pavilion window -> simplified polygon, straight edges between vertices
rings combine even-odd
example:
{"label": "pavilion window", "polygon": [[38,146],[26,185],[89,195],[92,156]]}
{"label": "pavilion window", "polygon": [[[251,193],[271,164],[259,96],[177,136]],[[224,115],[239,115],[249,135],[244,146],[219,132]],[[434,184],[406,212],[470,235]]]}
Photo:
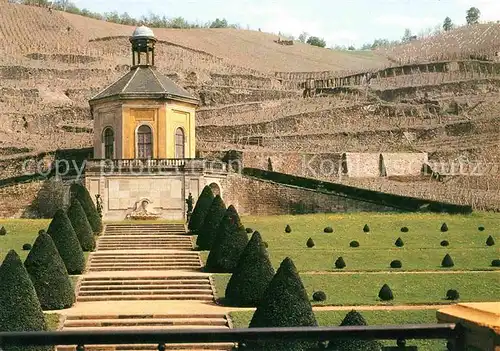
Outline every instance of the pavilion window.
{"label": "pavilion window", "polygon": [[177,128],[175,136],[175,158],[182,159],[180,158],[185,158],[185,136],[184,132],[182,128]]}
{"label": "pavilion window", "polygon": [[114,158],[114,142],[115,142],[113,129],[108,127],[104,131],[103,135],[104,147],[104,158],[106,159],[110,159]]}
{"label": "pavilion window", "polygon": [[152,131],[150,127],[146,125],[141,125],[137,131],[137,157],[140,159],[151,159],[153,156],[153,152]]}

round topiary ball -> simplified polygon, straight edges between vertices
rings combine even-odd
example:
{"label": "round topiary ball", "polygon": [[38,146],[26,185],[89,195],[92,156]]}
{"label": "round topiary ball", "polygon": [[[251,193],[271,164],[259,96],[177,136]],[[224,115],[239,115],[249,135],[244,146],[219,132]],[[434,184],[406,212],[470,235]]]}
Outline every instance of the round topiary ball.
{"label": "round topiary ball", "polygon": [[489,246],[494,246],[495,244],[494,238],[490,235],[487,239],[486,241],[486,245]]}
{"label": "round topiary ball", "polygon": [[269,246],[267,242],[264,241],[262,242],[265,247],[266,248],[270,247]]}
{"label": "round topiary ball", "polygon": [[308,248],[312,248],[316,245],[315,244],[312,238],[310,238],[308,239],[306,244]]}
{"label": "round topiary ball", "polygon": [[454,289],[451,289],[447,291],[446,295],[446,299],[449,300],[458,300],[460,296],[458,291]]}
{"label": "round topiary ball", "polygon": [[399,260],[393,260],[392,262],[391,260],[390,267],[395,269],[400,268],[402,268],[402,262]]}
{"label": "round topiary ball", "polygon": [[251,234],[255,231],[251,228],[246,228],[245,231],[246,229],[246,233]]}
{"label": "round topiary ball", "polygon": [[443,223],[440,229],[442,233],[443,232],[447,232],[449,230],[447,224],[445,223]]}
{"label": "round topiary ball", "polygon": [[401,232],[405,233],[409,232],[409,228],[407,227],[402,227],[401,230]]}
{"label": "round topiary ball", "polygon": [[493,261],[492,259],[491,266],[496,267],[500,267],[500,259],[494,259]]}
{"label": "round topiary ball", "polygon": [[379,292],[378,297],[383,301],[389,301],[394,299],[394,297],[391,289],[390,288],[387,284],[384,284],[380,291]]}
{"label": "round topiary ball", "polygon": [[286,225],[285,230],[286,233],[291,233],[292,231],[291,227],[289,226],[291,225]]}
{"label": "round topiary ball", "polygon": [[333,228],[331,227],[325,227],[324,229],[324,233],[333,233]]}
{"label": "round topiary ball", "polygon": [[351,241],[349,245],[351,246],[349,247],[356,248],[360,246],[360,245],[358,241]]}
{"label": "round topiary ball", "polygon": [[7,233],[7,231],[3,225],[1,228],[0,226],[0,236],[5,236]]}
{"label": "round topiary ball", "polygon": [[325,301],[327,297],[325,293],[322,291],[318,291],[313,293],[313,300],[317,302],[321,302]]}
{"label": "round topiary ball", "polygon": [[26,244],[23,244],[22,249],[26,251],[28,251],[32,249],[32,245],[28,243],[24,243]]}
{"label": "round topiary ball", "polygon": [[335,262],[335,267],[338,269],[342,269],[346,267],[345,261],[344,261],[343,257],[338,257],[336,261]]}
{"label": "round topiary ball", "polygon": [[41,235],[46,233],[47,232],[43,229],[42,229],[38,231],[38,235]]}
{"label": "round topiary ball", "polygon": [[399,237],[395,242],[395,246],[399,247],[403,247],[404,245],[404,244],[403,240]]}
{"label": "round topiary ball", "polygon": [[369,228],[368,224],[365,224],[364,228],[363,226],[363,232],[368,233],[370,232],[370,226]]}
{"label": "round topiary ball", "polygon": [[446,240],[442,240],[444,241],[441,241],[440,245],[444,247],[445,247],[449,246],[449,242]]}
{"label": "round topiary ball", "polygon": [[446,254],[442,261],[441,266],[447,268],[453,267],[454,265],[454,263],[450,255],[448,254]]}
{"label": "round topiary ball", "polygon": [[478,229],[481,233],[482,232],[485,230],[485,227],[483,226],[479,226]]}

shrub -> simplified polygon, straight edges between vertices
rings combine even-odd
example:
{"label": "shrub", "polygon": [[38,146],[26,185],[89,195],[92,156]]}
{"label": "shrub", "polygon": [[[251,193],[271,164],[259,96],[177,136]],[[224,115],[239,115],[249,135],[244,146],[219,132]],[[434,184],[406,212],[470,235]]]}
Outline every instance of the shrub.
{"label": "shrub", "polygon": [[101,233],[102,229],[102,220],[92,199],[87,189],[83,186],[77,183],[73,183],[70,188],[72,198],[77,198],[84,210],[88,221],[94,233],[97,234]]}
{"label": "shrub", "polygon": [[255,231],[251,228],[246,228],[246,233],[251,234]]}
{"label": "shrub", "polygon": [[393,260],[392,262],[391,260],[390,267],[392,268],[396,268],[394,269],[401,268],[402,268],[402,262],[399,260]]}
{"label": "shrub", "polygon": [[356,248],[360,246],[359,242],[357,241],[351,241],[350,243],[350,247]]}
{"label": "shrub", "polygon": [[493,261],[492,259],[491,266],[496,267],[500,267],[500,259],[494,259]]}
{"label": "shrub", "polygon": [[287,233],[291,233],[292,231],[291,227],[289,227],[291,226],[287,224],[285,228],[285,232]]}
{"label": "shrub", "polygon": [[52,238],[69,274],[80,274],[84,271],[85,265],[85,260],[83,252],[75,232],[69,219],[65,212],[62,210],[57,210],[48,228],[47,232]]}
{"label": "shrub", "polygon": [[479,225],[478,230],[482,232],[483,230],[484,232],[485,228],[484,226],[480,226]]}
{"label": "shrub", "polygon": [[454,263],[450,255],[448,254],[446,254],[441,263],[442,267],[449,268],[454,266]]}
{"label": "shrub", "polygon": [[383,301],[389,301],[394,299],[394,297],[392,291],[388,285],[386,284],[384,284],[379,292],[378,297]]}
{"label": "shrub", "polygon": [[24,251],[28,251],[32,249],[32,245],[28,243],[24,243],[26,244],[23,244],[22,248]]}
{"label": "shrub", "polygon": [[264,241],[263,244],[264,245],[266,249],[270,246],[269,245],[268,243]]}
{"label": "shrub", "polygon": [[238,262],[237,266],[228,283],[225,293],[225,297],[231,305],[245,307],[256,307],[273,277],[275,272],[269,258],[268,253],[262,241],[260,233],[255,231],[245,248]]}
{"label": "shrub", "polygon": [[214,199],[206,215],[203,225],[202,229],[199,230],[196,244],[200,250],[210,250],[211,248],[217,232],[217,230],[226,212],[226,207],[220,195],[217,195]]}
{"label": "shrub", "polygon": [[191,215],[190,220],[188,224],[188,228],[191,232],[196,233],[202,228],[206,216],[208,212],[215,197],[211,188],[207,184],[202,191],[198,199]]}
{"label": "shrub", "polygon": [[96,244],[91,225],[90,224],[85,214],[85,212],[78,199],[73,198],[71,202],[71,206],[68,208],[67,215],[71,223],[76,234],[82,250],[87,252],[92,251],[95,249]]}
{"label": "shrub", "polygon": [[407,227],[402,227],[401,230],[401,232],[406,233],[410,232],[409,231],[409,228]]}
{"label": "shrub", "polygon": [[[9,332],[47,331],[47,327],[42,309],[38,300],[35,289],[31,280],[17,253],[12,249],[5,258],[2,265],[0,265],[0,332]],[[18,346],[6,346],[2,345],[4,351],[48,351],[52,347]]]}
{"label": "shrub", "polygon": [[346,267],[345,261],[344,261],[343,257],[338,257],[336,261],[335,262],[335,267],[338,269],[342,269]]}
{"label": "shrub", "polygon": [[363,226],[363,232],[368,233],[370,232],[370,226],[369,228],[368,224],[365,224],[364,228]]}
{"label": "shrub", "polygon": [[50,235],[46,234],[40,234],[37,238],[24,264],[30,276],[36,291],[40,303],[43,310],[58,310],[71,307],[75,301],[75,293],[67,271],[63,261]]}
{"label": "shrub", "polygon": [[313,293],[313,300],[317,302],[321,302],[325,301],[327,297],[325,293],[322,291],[318,291]]}
{"label": "shrub", "polygon": [[325,227],[324,229],[324,233],[333,233],[333,228],[331,227]]}
{"label": "shrub", "polygon": [[[338,338],[329,342],[328,349],[332,350],[353,351],[380,351],[382,347],[379,341],[373,340],[365,340],[342,338]],[[367,322],[359,312],[353,310],[347,313],[340,325],[341,327],[348,326],[366,326]]]}
{"label": "shrub", "polygon": [[[279,268],[266,290],[256,310],[250,323],[250,328],[273,327],[298,327],[317,326],[317,322],[310,302],[306,291],[299,275],[293,262],[290,258],[286,258],[281,264]],[[317,342],[301,341],[257,341],[249,343],[251,348],[261,350],[291,351],[308,349],[317,346]]]}
{"label": "shrub", "polygon": [[395,246],[399,247],[403,247],[404,245],[404,244],[403,240],[399,237],[395,242]]}
{"label": "shrub", "polygon": [[38,235],[40,235],[45,233],[47,232],[43,229],[41,229],[38,231]]}
{"label": "shrub", "polygon": [[489,246],[494,246],[495,244],[495,242],[492,236],[491,235],[487,238],[486,243],[486,245]]}
{"label": "shrub", "polygon": [[248,237],[246,232],[240,221],[239,216],[235,208],[231,204],[228,208],[217,230],[216,236],[214,241],[206,263],[206,268],[208,272],[219,273],[233,273],[238,263],[239,259],[245,248],[248,242]]}
{"label": "shrub", "polygon": [[0,236],[5,236],[7,233],[7,231],[5,227],[3,226],[1,227],[0,228]]}
{"label": "shrub", "polygon": [[445,247],[449,246],[449,242],[446,240],[442,240],[444,241],[441,241],[440,245],[444,247]]}
{"label": "shrub", "polygon": [[449,300],[458,300],[459,298],[459,292],[457,290],[451,289],[447,291],[446,295],[446,299]]}
{"label": "shrub", "polygon": [[442,233],[443,232],[447,232],[449,230],[447,224],[445,223],[443,223],[440,229]]}
{"label": "shrub", "polygon": [[309,238],[306,243],[306,245],[308,248],[312,248],[316,245],[315,244],[312,238]]}

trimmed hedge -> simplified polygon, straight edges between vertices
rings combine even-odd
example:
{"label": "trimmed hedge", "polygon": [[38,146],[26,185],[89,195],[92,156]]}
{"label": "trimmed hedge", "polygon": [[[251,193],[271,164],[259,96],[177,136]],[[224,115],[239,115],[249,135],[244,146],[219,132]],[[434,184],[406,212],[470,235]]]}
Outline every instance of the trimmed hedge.
{"label": "trimmed hedge", "polygon": [[446,299],[449,300],[458,300],[460,296],[458,291],[454,289],[451,289],[447,291],[446,295]]}
{"label": "trimmed hedge", "polygon": [[[251,328],[274,327],[300,327],[317,326],[317,322],[310,302],[306,291],[299,275],[293,262],[290,258],[286,258],[281,264],[278,270],[270,283],[257,307],[249,326]],[[310,341],[261,341],[249,342],[250,349],[256,350],[297,351],[317,347],[318,343]]]}
{"label": "trimmed hedge", "polygon": [[483,226],[479,226],[478,229],[478,231],[482,231],[481,232],[485,230],[485,227]]}
{"label": "trimmed hedge", "polygon": [[390,288],[387,284],[384,284],[379,292],[378,297],[383,301],[389,301],[394,299],[394,297],[391,289]]}
{"label": "trimmed hedge", "polygon": [[96,234],[101,234],[103,227],[102,220],[98,212],[93,200],[90,195],[87,189],[83,186],[74,182],[70,187],[70,191],[72,195],[72,199],[77,198],[84,210],[87,217],[89,223],[95,235]]}
{"label": "trimmed hedge", "polygon": [[285,232],[287,233],[291,233],[292,231],[291,227],[289,227],[291,226],[287,224],[285,228]]}
{"label": "trimmed hedge", "polygon": [[0,236],[4,236],[7,235],[7,231],[5,227],[3,226],[1,227],[0,228]]}
{"label": "trimmed hedge", "polygon": [[446,223],[443,223],[440,229],[441,232],[447,232],[449,229]]}
{"label": "trimmed hedge", "polygon": [[409,228],[407,227],[402,227],[400,231],[404,233],[408,233],[409,232]]}
{"label": "trimmed hedge", "polygon": [[218,228],[226,212],[226,207],[220,195],[217,195],[214,199],[206,215],[203,225],[202,229],[199,230],[196,244],[197,244],[199,250],[210,250],[216,237]]}
{"label": "trimmed hedge", "polygon": [[393,260],[392,262],[391,260],[390,267],[396,269],[402,268],[402,262],[399,260]]}
{"label": "trimmed hedge", "polygon": [[63,261],[50,235],[46,234],[41,234],[36,238],[33,248],[27,257],[24,264],[30,276],[35,288],[40,303],[43,310],[58,310],[71,307],[75,301],[75,293],[69,276]]}
{"label": "trimmed hedge", "polygon": [[52,238],[69,274],[81,274],[85,268],[85,260],[84,255],[76,234],[68,217],[63,210],[57,210],[48,228],[47,232]]}
{"label": "trimmed hedge", "polygon": [[246,228],[246,233],[251,234],[255,231],[251,228]]}
{"label": "trimmed hedge", "polygon": [[493,261],[492,259],[491,266],[496,267],[500,267],[500,259],[494,259]]}
{"label": "trimmed hedge", "polygon": [[228,208],[217,230],[217,234],[206,262],[206,271],[214,273],[233,273],[237,266],[239,259],[245,248],[248,242],[248,237],[246,231],[242,225],[238,214],[235,208],[231,204]]}
{"label": "trimmed hedge", "polygon": [[404,243],[402,239],[401,238],[400,236],[395,242],[395,246],[399,247],[403,247],[404,245]]}
{"label": "trimmed hedge", "polygon": [[71,202],[71,206],[67,209],[67,214],[74,229],[81,247],[84,252],[94,251],[96,244],[92,228],[86,216],[85,212],[78,199],[73,198]]}
{"label": "trimmed hedge", "polygon": [[312,297],[315,302],[322,302],[326,300],[327,298],[326,294],[322,291],[318,291],[313,293]]}
{"label": "trimmed hedge", "polygon": [[24,243],[26,244],[23,244],[22,248],[24,251],[28,251],[32,249],[32,245],[28,243]]}
{"label": "trimmed hedge", "polygon": [[343,257],[338,257],[336,261],[335,262],[335,267],[338,269],[342,269],[346,267],[345,261],[344,261]]}
{"label": "trimmed hedge", "polygon": [[[46,331],[47,327],[43,312],[34,287],[29,275],[17,253],[12,249],[5,258],[0,268],[0,332],[9,332]],[[3,351],[47,351],[52,349],[52,347],[46,346],[3,346]]]}
{"label": "trimmed hedge", "polygon": [[316,245],[315,244],[312,238],[309,238],[306,243],[306,245],[308,248],[312,248]]}
{"label": "trimmed hedge", "polygon": [[201,229],[205,220],[206,215],[210,208],[215,196],[214,195],[212,189],[207,184],[203,189],[197,200],[196,204],[191,215],[190,220],[188,224],[188,228],[191,232],[196,233]]}
{"label": "trimmed hedge", "polygon": [[442,240],[444,241],[441,241],[440,245],[444,247],[445,247],[449,246],[449,242],[446,240]]}
{"label": "trimmed hedge", "polygon": [[356,248],[360,246],[360,245],[358,241],[351,241],[349,245],[351,246],[349,247]]}
{"label": "trimmed hedge", "polygon": [[324,229],[324,233],[333,233],[333,228],[331,227],[325,227]]}
{"label": "trimmed hedge", "polygon": [[225,297],[230,305],[244,307],[253,307],[257,306],[275,273],[274,269],[270,261],[268,253],[262,241],[260,233],[255,231],[245,248],[240,258],[237,266],[228,283],[225,293]]}
{"label": "trimmed hedge", "polygon": [[494,238],[490,235],[487,239],[486,241],[486,245],[489,246],[494,246],[495,244]]}
{"label": "trimmed hedge", "polygon": [[313,190],[320,190],[347,197],[348,198],[390,207],[397,209],[416,212],[421,212],[422,210],[439,213],[462,214],[472,214],[472,206],[465,206],[411,197],[402,196],[349,186],[341,184],[322,181],[310,178],[306,178],[282,173],[265,171],[266,170],[251,168],[243,168],[242,174],[248,176],[287,185],[296,186]]}
{"label": "trimmed hedge", "polygon": [[448,254],[446,254],[442,261],[441,266],[447,268],[453,267],[454,265],[454,263],[450,255]]}
{"label": "trimmed hedge", "polygon": [[370,232],[370,226],[369,228],[368,224],[365,224],[364,228],[363,226],[363,232],[368,233]]}
{"label": "trimmed hedge", "polygon": [[[339,338],[329,342],[327,349],[331,350],[354,351],[380,351],[382,347],[381,343],[375,340],[364,340],[343,338]],[[359,312],[353,310],[347,313],[340,325],[341,327],[348,326],[366,326],[367,322]]]}

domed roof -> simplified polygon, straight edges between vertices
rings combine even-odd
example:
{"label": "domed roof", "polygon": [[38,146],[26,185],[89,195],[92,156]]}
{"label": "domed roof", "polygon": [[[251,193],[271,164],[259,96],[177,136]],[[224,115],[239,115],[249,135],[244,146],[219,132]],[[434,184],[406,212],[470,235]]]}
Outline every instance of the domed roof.
{"label": "domed roof", "polygon": [[133,31],[132,38],[136,38],[140,37],[145,38],[143,37],[150,38],[155,38],[155,36],[153,32],[150,28],[143,25],[138,27]]}

